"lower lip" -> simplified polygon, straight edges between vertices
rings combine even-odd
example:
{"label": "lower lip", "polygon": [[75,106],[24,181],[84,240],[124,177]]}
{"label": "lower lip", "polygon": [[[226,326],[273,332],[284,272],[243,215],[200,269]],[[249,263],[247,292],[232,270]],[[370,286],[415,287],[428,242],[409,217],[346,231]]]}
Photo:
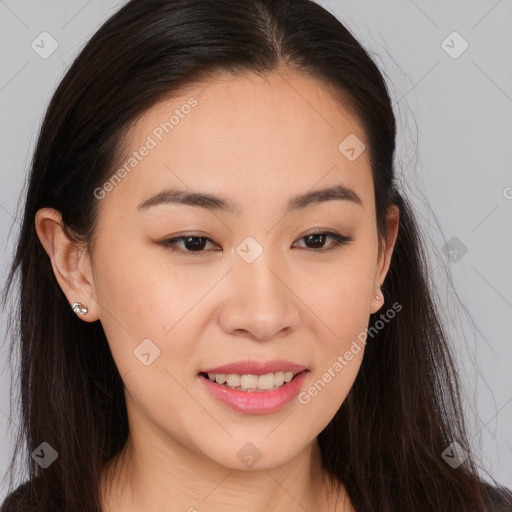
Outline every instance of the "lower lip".
{"label": "lower lip", "polygon": [[233,410],[244,413],[251,414],[262,414],[275,412],[285,405],[293,400],[298,394],[309,372],[307,369],[298,374],[291,382],[283,384],[280,388],[274,390],[254,392],[237,391],[214,382],[207,377],[200,375],[198,376],[212,395],[221,402]]}

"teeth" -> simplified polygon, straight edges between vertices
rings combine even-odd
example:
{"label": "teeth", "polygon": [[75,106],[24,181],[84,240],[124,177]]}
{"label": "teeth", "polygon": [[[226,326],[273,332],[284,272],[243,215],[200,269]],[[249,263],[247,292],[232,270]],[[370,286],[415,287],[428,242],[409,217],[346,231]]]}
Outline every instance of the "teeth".
{"label": "teeth", "polygon": [[240,375],[232,374],[227,374],[226,377],[227,384],[231,387],[237,387],[241,385],[241,379]]}
{"label": "teeth", "polygon": [[236,374],[218,374],[208,373],[209,380],[216,383],[239,390],[246,391],[262,391],[279,388],[282,385],[291,381],[297,372],[288,371],[283,373],[282,371],[263,375],[256,375],[246,374],[242,375]]}

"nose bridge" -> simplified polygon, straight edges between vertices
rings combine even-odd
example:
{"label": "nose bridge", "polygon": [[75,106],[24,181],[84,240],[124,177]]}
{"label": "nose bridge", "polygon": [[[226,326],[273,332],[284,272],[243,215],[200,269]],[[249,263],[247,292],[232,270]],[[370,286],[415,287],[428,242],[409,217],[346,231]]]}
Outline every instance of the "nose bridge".
{"label": "nose bridge", "polygon": [[295,327],[298,320],[298,312],[294,295],[287,285],[287,277],[285,270],[285,265],[280,262],[276,251],[264,248],[259,242],[249,237],[236,248],[230,287],[233,291],[230,302],[226,307],[222,316],[224,323],[223,327],[228,331],[242,330],[250,332],[254,337],[263,340],[275,337],[284,329]]}
{"label": "nose bridge", "polygon": [[268,247],[264,248],[261,244],[251,237],[249,237],[238,246],[236,250],[238,257],[235,263],[235,278],[242,286],[243,296],[248,297],[253,305],[261,302],[260,306],[269,305],[276,300],[282,303],[283,297],[283,278],[280,279],[275,275],[283,272],[283,265],[278,263],[278,258],[274,251]]}

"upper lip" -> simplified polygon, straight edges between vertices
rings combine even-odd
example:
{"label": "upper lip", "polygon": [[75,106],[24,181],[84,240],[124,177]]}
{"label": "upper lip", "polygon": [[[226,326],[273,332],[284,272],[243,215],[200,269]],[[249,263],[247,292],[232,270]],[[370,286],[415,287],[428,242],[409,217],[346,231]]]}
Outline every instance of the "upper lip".
{"label": "upper lip", "polygon": [[287,361],[279,360],[270,361],[266,362],[250,361],[245,360],[226,364],[218,367],[205,369],[200,372],[218,374],[238,374],[242,375],[246,374],[257,375],[263,375],[283,371],[283,372],[290,371],[298,373],[307,369],[305,366]]}

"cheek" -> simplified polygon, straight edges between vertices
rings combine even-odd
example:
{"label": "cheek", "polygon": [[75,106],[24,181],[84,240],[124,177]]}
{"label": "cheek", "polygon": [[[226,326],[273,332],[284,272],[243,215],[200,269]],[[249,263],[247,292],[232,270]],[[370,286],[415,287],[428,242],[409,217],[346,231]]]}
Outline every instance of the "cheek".
{"label": "cheek", "polygon": [[103,250],[97,264],[98,269],[95,273],[99,305],[104,308],[102,315],[107,322],[117,321],[130,332],[146,335],[157,332],[162,335],[172,327],[172,316],[179,315],[183,294],[186,280],[179,268],[170,264],[165,266],[158,261],[156,255],[140,244],[130,244],[125,240],[120,240]]}
{"label": "cheek", "polygon": [[318,270],[313,269],[308,275],[308,279],[298,279],[297,293],[316,316],[323,322],[330,333],[338,340],[356,334],[358,330],[366,328],[369,317],[375,269],[375,264],[369,254],[362,251],[354,250],[341,253],[338,262],[318,266]]}
{"label": "cheek", "polygon": [[331,265],[328,273],[318,271],[299,292],[303,297],[307,297],[306,302],[315,317],[316,331],[314,335],[319,347],[315,352],[315,370],[304,394],[302,403],[306,405],[311,403],[318,418],[318,424],[331,418],[343,402],[355,381],[363,359],[366,339],[365,332],[369,324],[371,297],[375,269],[373,260],[368,251],[353,251],[343,254],[335,268]]}
{"label": "cheek", "polygon": [[[114,358],[121,374],[131,369],[140,370],[143,366],[134,353],[142,342],[149,339],[157,348],[146,342],[153,352],[158,355],[151,367],[180,367],[180,361],[189,360],[193,349],[182,328],[187,323],[183,321],[193,306],[200,298],[200,289],[188,280],[186,274],[170,265],[164,268],[148,258],[148,254],[135,250],[124,251],[116,250],[105,256],[95,273],[97,299],[100,306],[100,319]],[[121,251],[126,255],[120,259]]]}
{"label": "cheek", "polygon": [[[303,425],[307,425],[311,436],[315,436],[324,429],[334,416],[345,400],[356,378],[362,362],[364,350],[364,345],[351,347],[350,343],[346,344],[340,343],[336,349],[324,354],[326,356],[322,364],[316,366],[315,372],[311,374],[310,378],[304,388],[298,396],[298,411],[294,418],[300,420]],[[349,361],[345,356],[347,350],[351,355]]]}

